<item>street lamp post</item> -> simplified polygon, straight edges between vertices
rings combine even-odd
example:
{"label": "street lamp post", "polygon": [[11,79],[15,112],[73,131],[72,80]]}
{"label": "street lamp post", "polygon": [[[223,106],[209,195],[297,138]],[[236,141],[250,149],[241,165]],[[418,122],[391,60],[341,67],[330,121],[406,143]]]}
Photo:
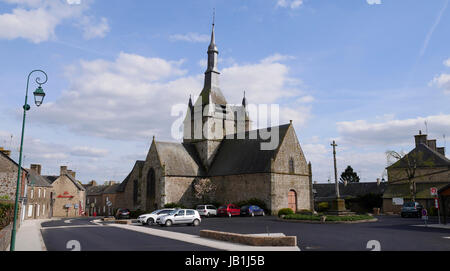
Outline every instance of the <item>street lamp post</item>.
{"label": "street lamp post", "polygon": [[32,74],[36,72],[45,75],[45,80],[41,81],[41,77],[36,77],[35,81],[38,85],[38,88],[33,92],[36,106],[42,105],[45,96],[45,92],[43,90],[41,86],[47,82],[48,78],[47,74],[41,70],[34,70],[29,73],[27,81],[26,93],[25,98],[25,102],[23,107],[24,111],[23,116],[22,129],[20,149],[19,158],[18,171],[15,202],[13,226],[11,237],[10,251],[15,251],[16,228],[16,224],[18,209],[18,205],[20,189],[21,170],[22,164],[22,157],[24,136],[24,132],[26,116],[26,112],[32,108],[28,104],[28,90],[30,78]]}

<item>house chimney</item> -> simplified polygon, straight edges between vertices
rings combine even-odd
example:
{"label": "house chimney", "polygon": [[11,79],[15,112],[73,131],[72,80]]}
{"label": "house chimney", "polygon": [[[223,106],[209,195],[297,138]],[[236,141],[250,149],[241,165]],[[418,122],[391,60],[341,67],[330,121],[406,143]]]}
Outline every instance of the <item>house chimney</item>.
{"label": "house chimney", "polygon": [[6,150],[2,147],[0,147],[0,152],[6,155],[6,156],[10,157],[11,153],[11,151],[10,150]]}
{"label": "house chimney", "polygon": [[39,175],[41,175],[41,165],[39,164],[31,164],[30,167],[30,169],[34,171]]}
{"label": "house chimney", "polygon": [[377,178],[377,186],[380,186],[381,182],[380,178]]}
{"label": "house chimney", "polygon": [[445,156],[445,147],[438,147],[437,150],[437,152],[444,156]]}
{"label": "house chimney", "polygon": [[67,172],[67,166],[60,166],[60,175],[66,174]]}
{"label": "house chimney", "polygon": [[432,140],[427,140],[427,144],[429,148],[430,147],[432,150],[437,151],[436,144],[436,139]]}
{"label": "house chimney", "polygon": [[417,148],[420,144],[424,144],[427,145],[427,136],[426,134],[422,134],[422,131],[419,131],[419,135],[415,135],[415,144]]}
{"label": "house chimney", "polygon": [[73,177],[75,180],[76,176],[76,172],[75,172],[71,170],[67,170],[67,173]]}

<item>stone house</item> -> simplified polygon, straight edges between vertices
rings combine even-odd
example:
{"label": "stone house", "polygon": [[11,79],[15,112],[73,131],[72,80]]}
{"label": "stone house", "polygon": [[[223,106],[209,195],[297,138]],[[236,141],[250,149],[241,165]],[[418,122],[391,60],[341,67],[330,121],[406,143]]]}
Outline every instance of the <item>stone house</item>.
{"label": "stone house", "polygon": [[76,173],[70,170],[68,170],[66,166],[60,166],[60,176],[44,176],[49,182],[52,186],[52,196],[55,200],[53,206],[53,217],[78,217],[84,215],[84,211],[86,199],[86,190],[79,181],[75,180]]}
{"label": "stone house", "polygon": [[36,219],[51,218],[53,214],[52,213],[53,206],[52,193],[52,186],[41,174],[41,165],[34,165],[36,164],[30,166],[30,170],[28,171],[27,196],[26,209],[24,213],[24,219]]}
{"label": "stone house", "polygon": [[[411,187],[408,181],[408,177],[407,168],[415,168],[414,180],[416,195],[416,201],[420,202],[425,208],[430,209],[434,204],[434,198],[429,191],[433,186],[439,190],[450,183],[450,160],[445,155],[445,148],[436,146],[436,140],[429,140],[426,134],[419,133],[415,138],[415,148],[404,157],[387,168],[388,180],[388,186],[383,196],[383,208],[384,212],[400,213],[402,203],[411,200],[410,191],[415,188]],[[410,157],[409,164],[406,156]]]}
{"label": "stone house", "polygon": [[[190,208],[196,204],[209,202],[232,203],[256,198],[263,201],[274,214],[281,208],[304,209],[312,210],[312,181],[311,166],[307,163],[292,123],[258,130],[252,130],[245,94],[241,105],[237,106],[228,104],[220,89],[217,62],[218,50],[215,42],[214,25],[208,52],[208,65],[205,75],[204,86],[195,104],[190,97],[184,122],[182,143],[157,141],[153,139],[145,161],[138,161],[131,172],[118,188],[122,206],[135,210],[139,209],[148,211],[163,207],[166,203],[180,203]],[[275,146],[268,147],[275,141]]]}
{"label": "stone house", "polygon": [[85,209],[87,213],[89,216],[93,216],[94,214],[98,215],[102,215],[103,206],[103,192],[106,188],[106,186],[98,185],[94,185],[86,188],[86,205]]}
{"label": "stone house", "polygon": [[[14,202],[15,200],[17,185],[18,165],[15,161],[10,158],[11,152],[0,147],[0,200],[10,201]],[[24,195],[25,195],[28,171],[22,167],[21,173],[22,177],[21,178],[20,187],[19,202],[20,204],[19,209],[19,213],[18,217],[22,218],[24,214],[23,210],[24,210],[25,199]]]}

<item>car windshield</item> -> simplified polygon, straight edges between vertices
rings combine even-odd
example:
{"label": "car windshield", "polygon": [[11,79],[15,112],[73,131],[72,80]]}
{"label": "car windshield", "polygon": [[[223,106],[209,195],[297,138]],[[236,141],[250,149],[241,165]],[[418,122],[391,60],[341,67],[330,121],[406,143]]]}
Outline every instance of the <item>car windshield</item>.
{"label": "car windshield", "polygon": [[404,207],[414,207],[415,205],[415,203],[413,202],[408,202],[404,204]]}

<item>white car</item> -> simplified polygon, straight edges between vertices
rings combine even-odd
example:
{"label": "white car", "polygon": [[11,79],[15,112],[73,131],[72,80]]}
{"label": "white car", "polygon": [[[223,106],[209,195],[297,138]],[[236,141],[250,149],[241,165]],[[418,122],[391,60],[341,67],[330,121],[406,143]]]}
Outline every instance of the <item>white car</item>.
{"label": "white car", "polygon": [[195,210],[189,209],[177,209],[179,210],[174,210],[170,213],[166,215],[162,216],[161,216],[156,220],[159,225],[162,226],[167,226],[169,227],[175,224],[187,224],[195,226],[199,226],[201,222],[201,218],[199,212]]}
{"label": "white car", "polygon": [[138,222],[143,224],[144,225],[146,224],[151,225],[155,223],[158,217],[166,215],[175,210],[176,209],[159,209],[161,210],[156,210],[149,214],[144,214],[138,217]]}
{"label": "white car", "polygon": [[217,208],[215,206],[211,205],[198,205],[196,208],[196,209],[202,217],[203,216],[209,217],[212,216],[217,216]]}

